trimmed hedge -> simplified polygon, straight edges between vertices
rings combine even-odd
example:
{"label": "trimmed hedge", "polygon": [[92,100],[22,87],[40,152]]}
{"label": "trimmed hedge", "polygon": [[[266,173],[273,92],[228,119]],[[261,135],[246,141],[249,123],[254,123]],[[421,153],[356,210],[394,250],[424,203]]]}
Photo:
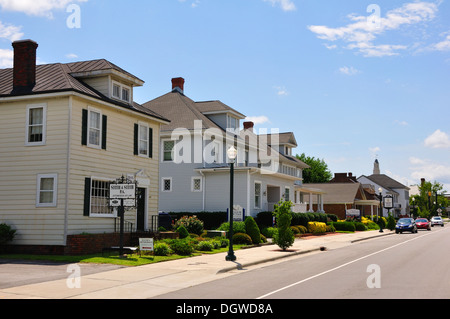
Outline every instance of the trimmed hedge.
{"label": "trimmed hedge", "polygon": [[228,217],[227,212],[167,212],[173,220],[178,220],[185,216],[194,216],[194,215],[204,223],[204,229],[215,229],[219,227],[222,223],[227,221]]}
{"label": "trimmed hedge", "polygon": [[354,222],[332,222],[332,224],[337,231],[347,231],[354,232],[356,231],[356,227]]}

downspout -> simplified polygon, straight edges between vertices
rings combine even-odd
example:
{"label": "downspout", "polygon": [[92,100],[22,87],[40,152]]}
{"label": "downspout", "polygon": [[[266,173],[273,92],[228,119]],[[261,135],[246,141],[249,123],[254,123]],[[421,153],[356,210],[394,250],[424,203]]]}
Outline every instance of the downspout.
{"label": "downspout", "polygon": [[70,153],[71,137],[72,115],[73,97],[69,95],[68,116],[68,128],[67,139],[66,162],[66,182],[65,189],[66,187],[65,198],[65,202],[64,225],[64,238],[63,245],[66,246],[67,244],[68,227],[69,207],[69,193],[70,195],[69,189],[70,181]]}

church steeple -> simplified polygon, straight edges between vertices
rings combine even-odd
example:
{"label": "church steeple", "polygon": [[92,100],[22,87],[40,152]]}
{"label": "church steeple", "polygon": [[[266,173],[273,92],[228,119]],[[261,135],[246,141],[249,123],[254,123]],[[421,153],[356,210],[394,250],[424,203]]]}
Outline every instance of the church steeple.
{"label": "church steeple", "polygon": [[374,165],[373,174],[376,175],[380,175],[380,169],[378,159],[376,159]]}

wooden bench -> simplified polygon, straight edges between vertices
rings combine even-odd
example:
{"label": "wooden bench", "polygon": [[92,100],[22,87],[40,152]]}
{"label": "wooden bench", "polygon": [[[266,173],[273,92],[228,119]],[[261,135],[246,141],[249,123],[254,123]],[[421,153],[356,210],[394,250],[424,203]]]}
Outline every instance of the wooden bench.
{"label": "wooden bench", "polygon": [[[105,252],[117,251],[120,252],[120,247],[118,246],[115,246],[111,247],[106,247],[102,249],[102,256],[103,256]],[[137,251],[139,249],[136,247],[123,247],[123,253],[131,254]]]}

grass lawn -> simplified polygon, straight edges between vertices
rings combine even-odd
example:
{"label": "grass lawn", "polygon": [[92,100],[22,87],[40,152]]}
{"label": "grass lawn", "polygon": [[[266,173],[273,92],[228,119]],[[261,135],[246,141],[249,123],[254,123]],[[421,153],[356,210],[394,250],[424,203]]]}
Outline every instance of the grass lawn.
{"label": "grass lawn", "polygon": [[[0,259],[34,260],[39,261],[46,261],[62,263],[82,263],[113,264],[132,267],[135,266],[139,266],[154,263],[198,256],[202,254],[211,254],[227,252],[229,248],[223,248],[219,249],[215,249],[209,252],[195,252],[190,256],[183,256],[174,254],[169,256],[155,256],[143,253],[141,257],[139,253],[128,255],[127,258],[120,258],[118,253],[113,253],[103,256],[101,254],[97,254],[77,256],[62,256],[40,255],[30,255],[16,254],[0,255]],[[233,249],[236,250],[241,249],[244,245],[233,245]]]}

